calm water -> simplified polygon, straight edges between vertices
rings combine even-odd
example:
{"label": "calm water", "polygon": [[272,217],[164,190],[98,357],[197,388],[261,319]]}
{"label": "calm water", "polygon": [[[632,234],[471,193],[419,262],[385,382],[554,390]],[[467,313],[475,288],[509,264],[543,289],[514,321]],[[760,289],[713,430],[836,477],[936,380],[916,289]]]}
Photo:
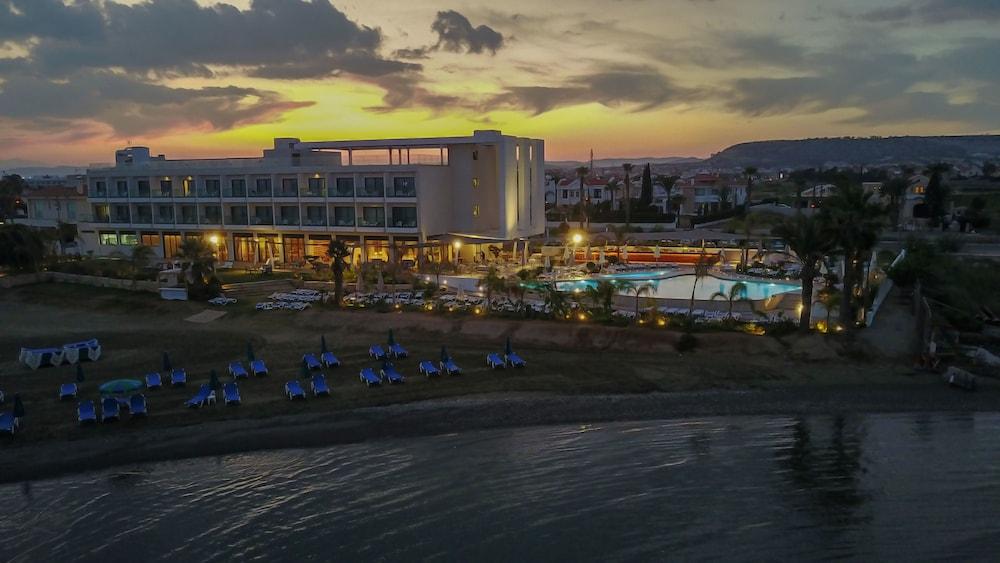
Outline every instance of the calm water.
{"label": "calm water", "polygon": [[[688,300],[691,296],[692,284],[695,280],[695,276],[690,274],[661,278],[659,272],[647,272],[636,277],[636,273],[624,274],[631,277],[624,278],[622,274],[602,276],[602,279],[619,279],[639,283],[646,280],[653,288],[653,292],[646,296],[662,299]],[[739,297],[756,301],[770,298],[785,293],[801,291],[801,284],[784,281],[779,282],[765,281],[743,280],[744,288]],[[711,300],[713,295],[718,292],[728,296],[731,289],[738,281],[707,276],[698,280],[695,289],[695,300]],[[596,285],[598,280],[592,279],[574,281],[558,282],[556,287],[561,291],[570,291]],[[622,291],[623,295],[635,295],[630,291]]]}
{"label": "calm water", "polygon": [[488,431],[319,449],[260,453],[157,464],[0,487],[2,559],[18,561],[129,560],[225,561],[233,558],[277,560],[399,560],[430,559],[460,561],[548,560],[741,559],[987,560],[1000,553],[1000,414],[786,418],[762,417],[701,419]]}

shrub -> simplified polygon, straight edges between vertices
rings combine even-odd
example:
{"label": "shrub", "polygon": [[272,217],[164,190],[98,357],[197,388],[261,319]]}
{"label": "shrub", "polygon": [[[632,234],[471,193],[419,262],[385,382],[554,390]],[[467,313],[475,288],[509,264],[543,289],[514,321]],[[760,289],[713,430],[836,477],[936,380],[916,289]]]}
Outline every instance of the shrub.
{"label": "shrub", "polygon": [[676,350],[681,353],[694,350],[698,344],[696,337],[691,332],[683,332],[675,345]]}

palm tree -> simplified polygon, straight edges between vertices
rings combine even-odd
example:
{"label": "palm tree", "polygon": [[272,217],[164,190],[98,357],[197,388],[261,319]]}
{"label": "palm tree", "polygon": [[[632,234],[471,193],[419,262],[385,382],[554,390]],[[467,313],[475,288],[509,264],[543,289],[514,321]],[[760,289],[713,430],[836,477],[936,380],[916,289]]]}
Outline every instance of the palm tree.
{"label": "palm tree", "polygon": [[619,260],[623,254],[621,250],[629,244],[629,228],[626,226],[611,226],[611,231],[614,235],[614,243],[618,252]]}
{"label": "palm tree", "polygon": [[753,215],[747,211],[743,216],[743,226],[744,236],[741,245],[741,250],[740,271],[745,273],[748,265],[749,255],[749,241],[754,222]]}
{"label": "palm tree", "polygon": [[751,203],[752,190],[755,177],[758,173],[758,169],[753,166],[747,166],[743,172],[746,178],[746,198],[744,204],[744,211],[749,210]]}
{"label": "palm tree", "polygon": [[335,305],[339,307],[341,304],[343,296],[344,273],[346,264],[345,259],[351,255],[351,249],[344,241],[335,239],[329,243],[327,250],[327,255],[331,260],[331,269],[333,274],[335,286],[334,289],[334,299]]}
{"label": "palm tree", "polygon": [[596,307],[600,308],[605,317],[610,317],[613,307],[613,301],[617,291],[615,284],[606,280],[601,280],[595,284],[586,288],[586,293]]}
{"label": "palm tree", "polygon": [[606,184],[605,188],[610,195],[610,208],[612,216],[614,215],[614,205],[616,192],[620,189],[620,182],[616,179],[611,179]]}
{"label": "palm tree", "polygon": [[499,275],[496,268],[491,266],[486,275],[479,281],[479,287],[484,290],[486,297],[486,307],[487,313],[491,310],[493,303],[493,297],[495,293],[502,293],[506,291],[507,287],[505,280]]}
{"label": "palm tree", "polygon": [[697,260],[693,265],[694,269],[693,273],[694,277],[691,293],[689,305],[688,319],[691,320],[693,313],[695,300],[696,288],[699,280],[708,276],[711,260],[703,249]]}
{"label": "palm tree", "polygon": [[569,306],[568,300],[565,293],[557,289],[555,283],[548,283],[542,289],[544,301],[552,315],[558,318],[564,317],[568,314]]}
{"label": "palm tree", "polygon": [[907,179],[901,176],[890,179],[883,184],[882,192],[888,199],[888,209],[892,218],[892,228],[895,232],[898,228],[900,217],[900,208],[904,197],[909,187],[909,183]]}
{"label": "palm tree", "polygon": [[625,193],[624,197],[625,213],[625,218],[626,226],[630,226],[631,193],[631,180],[630,176],[633,166],[631,163],[623,163],[622,165],[624,173],[624,187]]}
{"label": "palm tree", "polygon": [[586,188],[585,181],[589,171],[588,167],[581,166],[575,169],[579,181],[580,191],[579,195],[580,217],[580,227],[583,228],[586,220],[587,212],[587,202],[589,198],[586,193]]}
{"label": "palm tree", "polygon": [[648,282],[644,283],[637,283],[626,281],[617,283],[618,290],[624,290],[634,295],[635,299],[635,307],[634,312],[636,321],[638,322],[640,318],[640,297],[644,295],[649,295],[655,293],[655,288],[653,284]]}
{"label": "palm tree", "polygon": [[679,177],[671,175],[658,175],[658,180],[665,190],[666,198],[666,213],[670,213],[672,209],[671,204],[671,197],[674,186]]}
{"label": "palm tree", "polygon": [[823,218],[818,216],[797,215],[772,228],[772,234],[782,239],[797,256],[802,266],[801,275],[801,309],[799,321],[799,330],[806,331],[810,330],[814,283],[820,261],[837,246],[834,238]]}
{"label": "palm tree", "polygon": [[130,267],[132,276],[133,286],[137,284],[139,276],[143,268],[148,266],[150,259],[154,257],[154,251],[150,246],[142,245],[138,245],[132,248],[130,259]]}
{"label": "palm tree", "polygon": [[885,209],[865,192],[861,186],[853,184],[844,184],[824,204],[822,214],[831,226],[834,239],[843,257],[844,265],[841,310],[840,320],[845,329],[853,328],[855,323],[855,304],[858,296],[858,287],[863,281],[862,274],[866,260],[877,242],[885,220]]}
{"label": "palm tree", "polygon": [[218,283],[214,276],[215,258],[213,248],[201,238],[190,237],[185,239],[179,246],[177,255],[186,265],[186,276],[189,286],[189,293],[196,299],[215,297],[209,293],[218,293],[208,286]]}
{"label": "palm tree", "polygon": [[719,298],[728,300],[728,309],[727,318],[732,319],[734,303],[738,301],[750,301],[745,297],[747,288],[746,284],[742,282],[738,282],[729,288],[728,294],[720,291],[712,294],[710,298],[713,300]]}
{"label": "palm tree", "polygon": [[18,224],[0,225],[0,266],[7,267],[17,270],[32,271],[37,271],[46,255],[46,243],[40,231]]}

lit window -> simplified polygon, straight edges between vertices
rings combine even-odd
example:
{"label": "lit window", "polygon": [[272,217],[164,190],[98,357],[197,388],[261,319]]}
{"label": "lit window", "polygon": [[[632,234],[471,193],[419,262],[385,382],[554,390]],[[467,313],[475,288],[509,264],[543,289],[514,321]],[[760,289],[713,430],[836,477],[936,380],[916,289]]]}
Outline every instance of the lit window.
{"label": "lit window", "polygon": [[480,206],[478,205],[474,205],[472,211],[472,213],[474,217],[478,217],[480,213]]}
{"label": "lit window", "polygon": [[101,232],[99,235],[100,245],[118,245],[118,236],[116,232]]}
{"label": "lit window", "polygon": [[473,189],[474,188],[478,188],[480,185],[480,181],[478,177],[473,177],[472,182]]}

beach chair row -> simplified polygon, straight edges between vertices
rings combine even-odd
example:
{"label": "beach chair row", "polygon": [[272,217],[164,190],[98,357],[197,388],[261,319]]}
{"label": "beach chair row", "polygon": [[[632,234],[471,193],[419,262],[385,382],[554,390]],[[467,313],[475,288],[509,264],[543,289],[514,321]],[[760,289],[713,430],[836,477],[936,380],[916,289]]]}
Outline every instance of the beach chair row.
{"label": "beach chair row", "polygon": [[21,348],[19,354],[19,361],[34,370],[46,366],[57,366],[66,363],[75,364],[83,360],[95,361],[99,359],[102,351],[99,341],[95,338],[90,340],[66,344],[61,347],[39,348]]}

